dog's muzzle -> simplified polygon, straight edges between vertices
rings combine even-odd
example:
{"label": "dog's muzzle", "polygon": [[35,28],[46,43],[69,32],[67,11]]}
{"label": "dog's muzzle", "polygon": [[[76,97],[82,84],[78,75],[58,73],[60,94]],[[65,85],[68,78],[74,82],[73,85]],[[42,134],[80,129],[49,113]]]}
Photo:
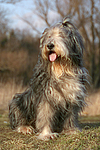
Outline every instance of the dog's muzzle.
{"label": "dog's muzzle", "polygon": [[57,58],[57,55],[55,51],[54,52],[55,45],[51,42],[47,44],[48,53],[48,57],[50,62],[54,62]]}

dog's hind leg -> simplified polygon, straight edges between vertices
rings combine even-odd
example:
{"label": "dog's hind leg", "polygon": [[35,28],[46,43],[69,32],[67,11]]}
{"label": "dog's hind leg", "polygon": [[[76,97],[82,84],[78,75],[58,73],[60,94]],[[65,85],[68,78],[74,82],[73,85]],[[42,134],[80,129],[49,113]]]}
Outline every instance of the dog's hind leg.
{"label": "dog's hind leg", "polygon": [[18,94],[15,95],[9,106],[9,116],[11,128],[18,132],[20,132],[26,134],[28,133],[31,134],[34,132],[34,115],[31,114],[34,114],[34,111],[32,111],[31,107],[33,107],[32,103],[31,105],[31,100],[29,103],[28,98],[29,95],[27,91],[26,93]]}

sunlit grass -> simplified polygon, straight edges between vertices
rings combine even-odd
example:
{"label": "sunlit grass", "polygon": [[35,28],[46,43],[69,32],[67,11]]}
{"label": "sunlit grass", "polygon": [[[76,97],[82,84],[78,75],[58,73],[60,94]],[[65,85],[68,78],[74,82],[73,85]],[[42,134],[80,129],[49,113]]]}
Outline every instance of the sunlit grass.
{"label": "sunlit grass", "polygon": [[[12,131],[9,124],[8,114],[3,112],[1,112],[0,123],[0,146],[1,150],[5,149],[9,150],[13,149],[14,150],[24,150],[29,149],[36,150],[34,149],[43,150],[41,149],[46,150],[99,150],[100,148],[100,121],[98,124],[98,119],[94,117],[92,117],[92,124],[91,121],[91,117],[90,120],[86,117],[85,116],[84,121],[82,120],[83,123],[81,123],[82,128],[82,132],[76,134],[70,135],[60,135],[57,139],[46,141],[48,142],[37,140],[37,139],[35,134],[31,135],[25,135]],[[100,116],[97,117],[100,118]],[[94,124],[93,122],[94,119]],[[88,125],[88,129],[87,127]]]}
{"label": "sunlit grass", "polygon": [[[89,100],[92,100],[92,105],[91,107],[87,109],[86,107],[85,111],[87,116],[81,116],[79,117],[80,125],[82,128],[82,132],[76,134],[70,135],[60,135],[57,139],[53,140],[49,140],[48,142],[37,140],[36,135],[25,135],[18,133],[15,132],[11,130],[8,117],[8,105],[13,96],[17,93],[23,92],[27,87],[23,87],[23,83],[21,83],[18,85],[17,86],[14,79],[12,79],[12,81],[5,84],[4,83],[0,83],[0,150],[6,149],[9,150],[20,150],[29,149],[36,150],[34,149],[43,150],[41,149],[46,150],[99,150],[100,148],[100,117],[99,115],[93,116],[89,116],[93,114],[93,115],[97,114],[97,112],[99,113],[97,108],[99,107],[100,110],[98,98],[99,98],[99,92],[94,94],[90,95]],[[96,101],[97,99],[97,103]]]}

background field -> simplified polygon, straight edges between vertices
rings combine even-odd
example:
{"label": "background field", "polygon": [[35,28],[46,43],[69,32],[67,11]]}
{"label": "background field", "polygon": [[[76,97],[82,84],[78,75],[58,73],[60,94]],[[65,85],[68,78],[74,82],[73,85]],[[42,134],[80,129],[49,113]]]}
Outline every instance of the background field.
{"label": "background field", "polygon": [[[7,111],[8,109],[8,105],[10,101],[15,94],[16,93],[20,93],[24,91],[28,88],[28,84],[27,86],[23,86],[23,81],[19,83],[21,84],[16,84],[16,80],[15,79],[11,79],[13,80],[10,80],[10,82],[2,83],[1,81],[0,86],[0,109],[3,109],[1,110]],[[100,90],[98,89],[99,90],[95,90],[91,92],[90,91],[86,100],[87,104],[87,105],[82,113],[82,115],[87,116],[91,116],[100,115]]]}

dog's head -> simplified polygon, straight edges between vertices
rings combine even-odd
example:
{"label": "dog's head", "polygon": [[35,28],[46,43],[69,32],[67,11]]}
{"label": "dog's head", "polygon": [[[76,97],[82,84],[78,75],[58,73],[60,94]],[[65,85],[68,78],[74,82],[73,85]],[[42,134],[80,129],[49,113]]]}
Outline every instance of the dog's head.
{"label": "dog's head", "polygon": [[80,64],[82,60],[83,46],[82,38],[74,25],[70,22],[69,18],[66,18],[63,20],[64,21],[57,24],[56,25],[49,28],[44,31],[40,41],[40,46],[41,52],[43,59],[47,60],[51,62],[54,62],[58,60],[62,60],[64,58],[65,60],[70,59],[75,63],[75,64],[80,65]]}

